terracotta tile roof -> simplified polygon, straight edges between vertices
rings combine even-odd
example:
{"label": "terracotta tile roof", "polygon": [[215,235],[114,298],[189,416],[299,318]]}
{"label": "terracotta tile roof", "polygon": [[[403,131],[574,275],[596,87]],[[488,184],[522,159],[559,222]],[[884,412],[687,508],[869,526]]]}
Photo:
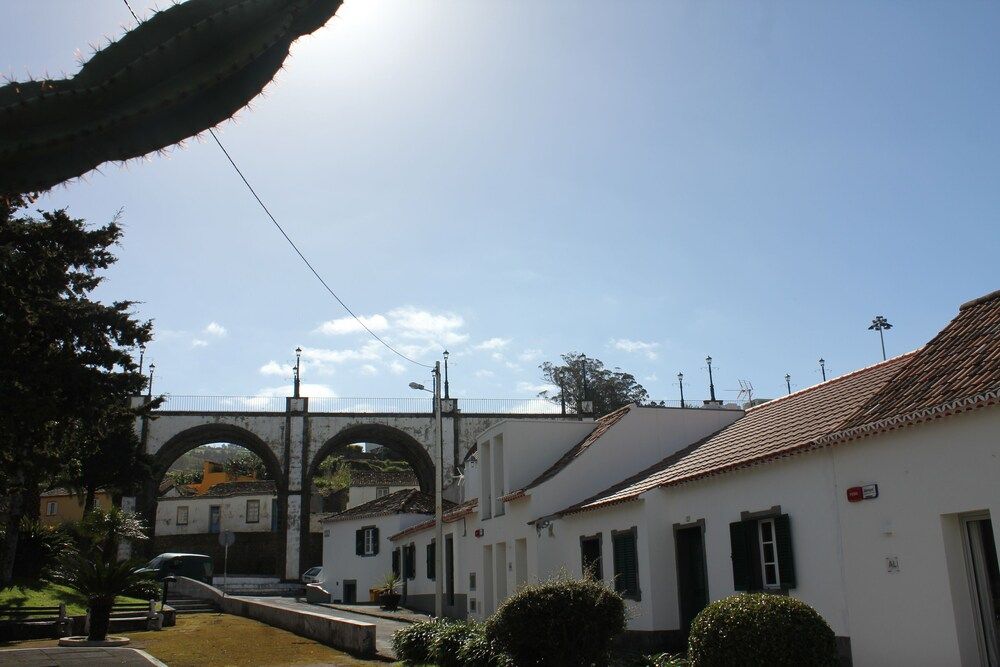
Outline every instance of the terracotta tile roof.
{"label": "terracotta tile roof", "polygon": [[[276,483],[272,480],[255,480],[253,481],[233,481],[220,483],[212,486],[204,493],[193,497],[202,498],[229,497],[235,496],[254,495],[277,495]],[[179,492],[182,487],[178,487]]]}
{"label": "terracotta tile roof", "polygon": [[[478,504],[478,498],[474,498],[444,511],[442,517],[444,523],[450,523],[455,521],[474,512]],[[435,526],[435,519],[432,518],[414,525],[394,535],[390,536],[389,540],[395,540],[411,534],[421,532]]]}
{"label": "terracotta tile roof", "polygon": [[891,382],[871,398],[836,432],[823,440],[829,442],[853,438],[952,413],[996,403],[1000,400],[1000,290],[962,305],[955,318],[914,356],[912,361],[893,378]]}
{"label": "terracotta tile roof", "polygon": [[586,500],[563,510],[557,514],[569,514],[634,499],[654,487],[674,485],[783,457],[811,444],[817,438],[835,429],[859,409],[913,358],[914,353],[909,353],[748,409],[745,416],[715,434],[676,453],[630,478]]}
{"label": "terracotta tile roof", "polygon": [[520,497],[525,492],[550,479],[563,470],[632,410],[635,404],[629,404],[595,420],[595,427],[588,435],[570,449],[545,471],[522,489],[518,489],[508,492],[507,496]]}
{"label": "terracotta tile roof", "polygon": [[385,471],[363,470],[351,470],[351,487],[370,486],[406,486],[419,487],[419,482],[417,476],[411,471]]}
{"label": "terracotta tile roof", "polygon": [[[340,521],[408,513],[423,514],[434,514],[434,496],[415,489],[404,489],[327,517],[321,520],[325,522]],[[444,510],[448,511],[454,507],[454,503],[444,500],[443,504]]]}

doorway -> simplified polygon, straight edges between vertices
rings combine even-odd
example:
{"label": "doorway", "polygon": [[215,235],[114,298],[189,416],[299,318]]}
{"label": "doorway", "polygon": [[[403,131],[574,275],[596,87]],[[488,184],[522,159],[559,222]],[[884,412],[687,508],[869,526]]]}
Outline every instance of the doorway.
{"label": "doorway", "polygon": [[686,636],[689,632],[693,619],[708,603],[708,592],[704,543],[704,528],[702,524],[675,529],[675,539],[677,566],[677,576],[681,629]]}
{"label": "doorway", "polygon": [[345,580],[343,583],[344,592],[343,590],[344,604],[355,604],[357,601],[357,582],[354,580]]}
{"label": "doorway", "polygon": [[221,519],[221,506],[217,505],[212,505],[209,509],[209,532],[215,534],[220,533]]}
{"label": "doorway", "polygon": [[963,517],[963,523],[967,562],[973,602],[975,609],[977,632],[983,664],[992,667],[1000,667],[1000,569],[992,524],[989,513]]}

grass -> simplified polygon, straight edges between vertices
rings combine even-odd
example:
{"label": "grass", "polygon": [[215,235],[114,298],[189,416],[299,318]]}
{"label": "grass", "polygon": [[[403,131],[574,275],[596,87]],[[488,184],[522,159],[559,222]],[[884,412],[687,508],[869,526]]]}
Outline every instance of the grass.
{"label": "grass", "polygon": [[[65,586],[49,582],[42,582],[19,583],[10,588],[0,590],[0,607],[22,607],[55,606],[66,603],[68,615],[82,615],[86,613],[86,601],[82,596]],[[120,596],[116,601],[130,603],[145,602],[135,598]]]}
{"label": "grass", "polygon": [[[371,667],[382,662],[361,660],[321,644],[246,618],[222,614],[178,615],[176,626],[157,631],[124,633],[133,640],[129,646],[144,650],[172,667],[238,667],[245,666],[276,667],[280,665],[334,665],[346,667]],[[5,648],[27,648],[56,645],[54,639],[1,644]],[[4,660],[0,651],[0,664]]]}

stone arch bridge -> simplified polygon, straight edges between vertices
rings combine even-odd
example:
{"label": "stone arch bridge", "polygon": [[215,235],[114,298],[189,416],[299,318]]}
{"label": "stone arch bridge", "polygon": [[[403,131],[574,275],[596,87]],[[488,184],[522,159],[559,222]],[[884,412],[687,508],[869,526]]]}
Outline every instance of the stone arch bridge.
{"label": "stone arch bridge", "polygon": [[[410,463],[424,491],[434,492],[433,454],[437,429],[430,398],[376,399],[173,396],[148,417],[138,419],[136,425],[145,452],[152,457],[152,475],[136,500],[138,510],[154,527],[158,488],[170,466],[184,453],[200,445],[223,442],[242,446],[262,458],[278,489],[278,538],[285,543],[281,574],[292,581],[314,563],[305,562],[305,548],[309,538],[310,481],[325,458],[352,443],[365,442],[383,445]],[[461,399],[442,400],[443,450],[446,496],[452,487],[449,472],[464,458],[480,432],[505,419],[575,419],[576,415],[562,415],[543,399]],[[135,398],[138,403],[149,399]]]}

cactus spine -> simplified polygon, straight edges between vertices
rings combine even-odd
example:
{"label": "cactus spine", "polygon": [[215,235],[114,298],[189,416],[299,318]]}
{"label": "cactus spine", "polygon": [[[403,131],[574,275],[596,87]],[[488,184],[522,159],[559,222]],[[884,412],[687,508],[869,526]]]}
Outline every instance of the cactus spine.
{"label": "cactus spine", "polygon": [[338,10],[343,0],[189,0],[158,13],[94,55],[75,76],[67,79],[14,82],[0,87],[0,195],[40,191],[82,175],[108,161],[123,161],[161,150],[221,123],[249,103],[272,79],[287,57],[292,41],[323,26]]}

